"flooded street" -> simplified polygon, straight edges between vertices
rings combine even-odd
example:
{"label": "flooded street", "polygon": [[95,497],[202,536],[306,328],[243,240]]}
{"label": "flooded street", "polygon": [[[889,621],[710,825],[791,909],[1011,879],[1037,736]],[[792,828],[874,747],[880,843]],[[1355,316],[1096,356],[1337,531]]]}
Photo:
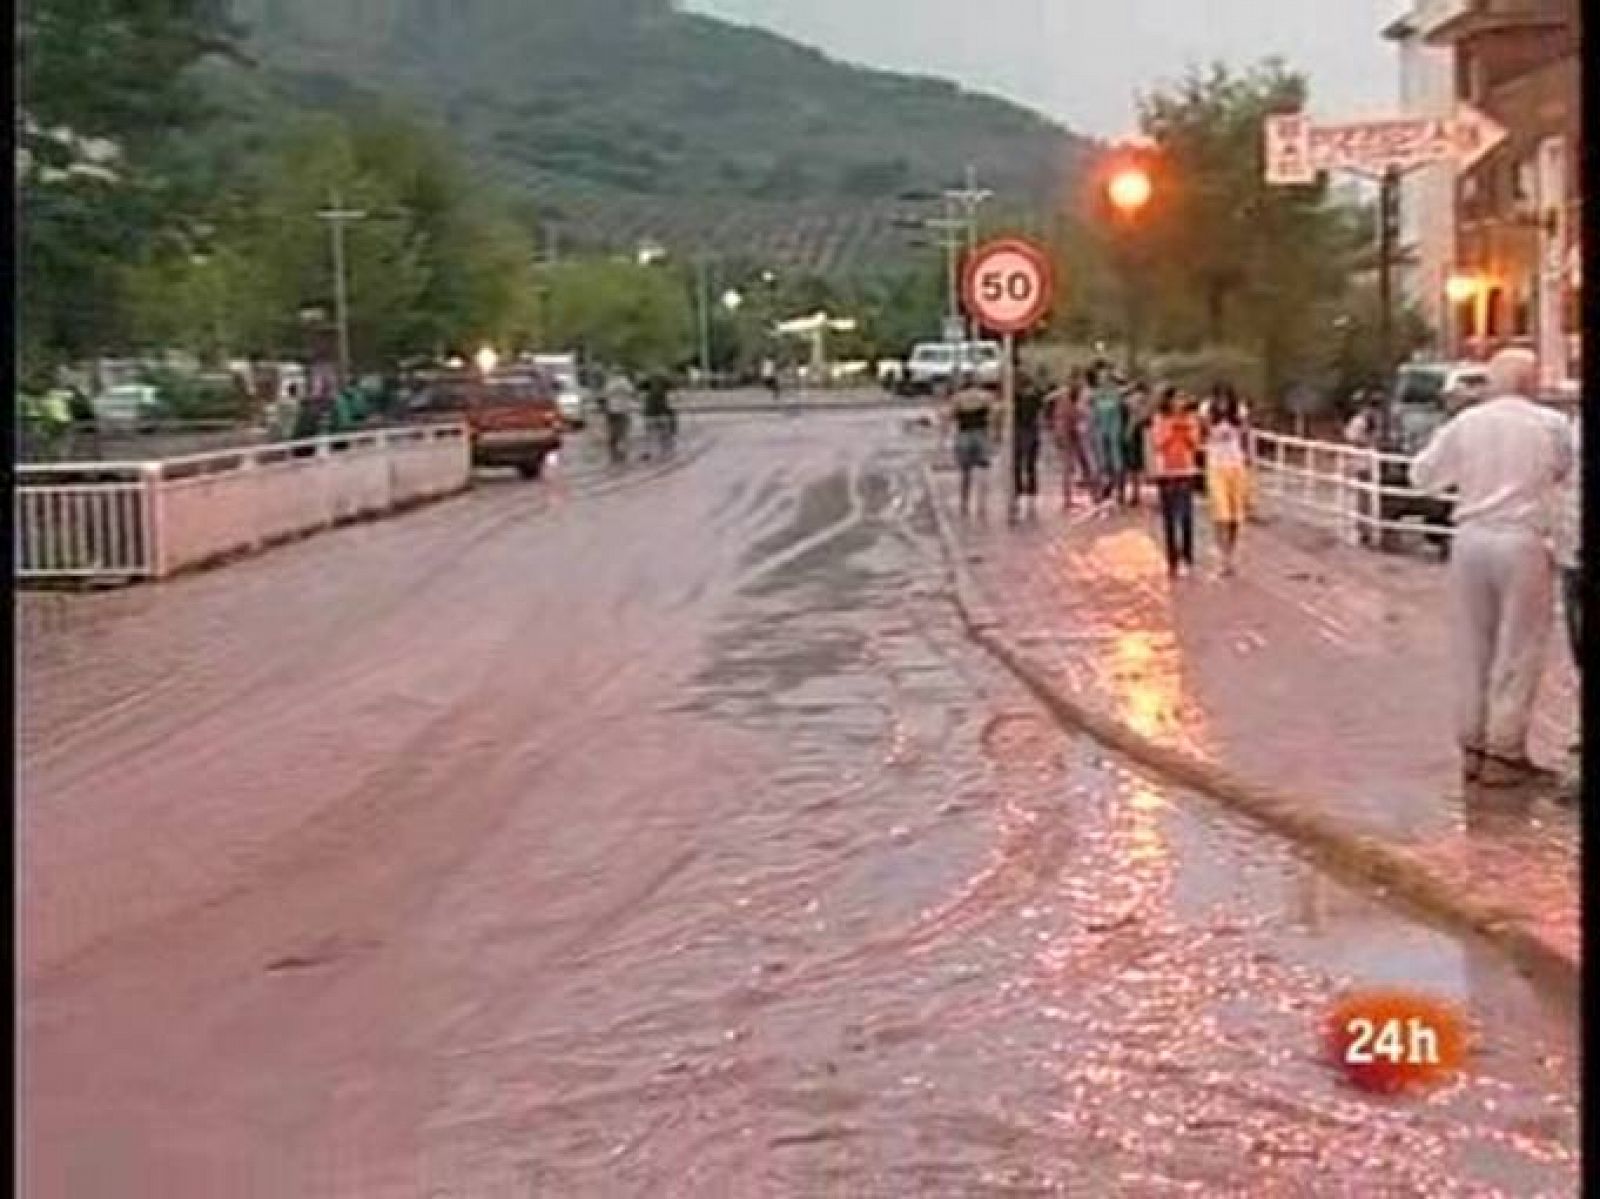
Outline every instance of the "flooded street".
{"label": "flooded street", "polygon": [[[696,419],[677,468],[615,477],[567,468],[546,484],[487,481],[470,495],[394,520],[341,530],[208,573],[106,595],[21,597],[23,1175],[28,1196],[474,1196],[1569,1195],[1577,1190],[1576,1012],[1522,980],[1493,950],[1440,933],[1325,876],[1280,841],[1064,732],[959,626],[921,472],[930,435],[884,412]],[[1317,1058],[1317,1018],[1348,985],[1417,985],[1463,1004],[1479,1039],[1468,1078],[1424,1101],[1372,1099],[1348,1088]]]}

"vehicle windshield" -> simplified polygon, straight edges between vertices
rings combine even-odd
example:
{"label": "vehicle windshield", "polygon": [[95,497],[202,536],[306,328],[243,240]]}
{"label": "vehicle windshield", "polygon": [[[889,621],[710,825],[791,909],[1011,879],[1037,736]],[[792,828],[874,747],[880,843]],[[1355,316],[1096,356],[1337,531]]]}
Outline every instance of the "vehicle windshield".
{"label": "vehicle windshield", "polygon": [[951,361],[953,355],[950,347],[943,345],[925,345],[916,347],[911,361],[921,363],[939,363]]}
{"label": "vehicle windshield", "polygon": [[413,393],[408,405],[409,410],[414,413],[443,413],[463,411],[470,406],[472,395],[472,386],[464,381],[436,381],[425,385]]}
{"label": "vehicle windshield", "polygon": [[1433,369],[1408,368],[1401,371],[1396,394],[1396,402],[1403,405],[1437,405],[1443,403],[1446,379],[1445,371]]}
{"label": "vehicle windshield", "polygon": [[486,403],[498,406],[525,406],[549,401],[552,397],[548,378],[530,374],[520,374],[495,377],[484,383],[484,398]]}

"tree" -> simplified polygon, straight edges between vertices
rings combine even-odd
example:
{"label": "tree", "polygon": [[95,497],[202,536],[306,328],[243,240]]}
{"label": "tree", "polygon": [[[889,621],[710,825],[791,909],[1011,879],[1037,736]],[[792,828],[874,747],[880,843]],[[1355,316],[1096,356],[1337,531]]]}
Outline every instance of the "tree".
{"label": "tree", "polygon": [[928,339],[939,330],[945,303],[945,276],[943,266],[930,258],[896,271],[885,271],[863,280],[859,293],[859,314],[861,339],[869,355],[875,357],[904,357],[916,342]]}
{"label": "tree", "polygon": [[19,147],[21,292],[26,301],[22,324],[25,366],[33,372],[123,341],[128,335],[122,289],[132,248],[184,236],[195,212],[196,195],[170,161],[172,148],[209,113],[192,68],[209,55],[232,52],[233,30],[222,0],[34,0],[22,7],[19,29],[22,115]]}
{"label": "tree", "polygon": [[1321,303],[1343,295],[1350,281],[1353,253],[1360,247],[1347,214],[1328,200],[1325,184],[1283,188],[1265,183],[1261,165],[1261,129],[1267,115],[1302,109],[1306,99],[1305,79],[1274,59],[1238,75],[1222,65],[1191,73],[1174,87],[1142,98],[1140,122],[1160,165],[1156,183],[1159,205],[1153,205],[1143,237],[1149,257],[1147,290],[1154,300],[1153,322],[1166,344],[1183,348],[1236,343],[1260,353],[1269,397],[1276,397],[1292,375],[1315,365],[1325,333],[1316,316]]}
{"label": "tree", "polygon": [[262,156],[235,163],[235,194],[214,210],[202,245],[155,246],[128,270],[127,292],[137,314],[133,323],[139,343],[263,354],[332,353],[335,284],[328,227],[318,213],[334,200],[367,214],[344,229],[352,356],[357,366],[372,367],[403,357],[469,350],[485,342],[516,349],[534,342],[536,312],[530,236],[486,196],[467,187],[460,164],[435,135],[394,115],[362,109],[347,116],[294,117]]}
{"label": "tree", "polygon": [[668,370],[692,357],[694,318],[687,291],[672,271],[616,260],[574,260],[545,267],[540,271],[546,302],[543,323],[549,344],[580,349],[594,360],[633,371]]}
{"label": "tree", "polygon": [[349,123],[352,154],[361,172],[384,180],[397,208],[407,214],[424,280],[401,339],[414,347],[442,348],[484,342],[507,344],[532,338],[534,310],[530,271],[535,252],[530,230],[493,196],[468,182],[466,170],[443,136],[407,119],[377,109],[354,113]]}

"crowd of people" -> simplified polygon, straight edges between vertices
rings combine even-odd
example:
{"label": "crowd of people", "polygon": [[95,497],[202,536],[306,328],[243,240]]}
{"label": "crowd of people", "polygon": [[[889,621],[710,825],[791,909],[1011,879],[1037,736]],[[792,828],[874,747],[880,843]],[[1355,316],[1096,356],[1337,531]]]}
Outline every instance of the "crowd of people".
{"label": "crowd of people", "polygon": [[[1572,661],[1581,670],[1583,591],[1575,488],[1567,487],[1577,460],[1578,427],[1532,398],[1537,388],[1537,359],[1527,350],[1506,349],[1489,362],[1487,391],[1450,414],[1409,465],[1409,486],[1448,505],[1454,530],[1448,587],[1453,660],[1457,669],[1457,731],[1468,783],[1499,788],[1554,778],[1529,756],[1528,735],[1560,583]],[[1156,489],[1168,571],[1175,577],[1195,568],[1194,507],[1198,495],[1209,504],[1220,575],[1232,575],[1253,491],[1248,407],[1230,386],[1219,383],[1202,399],[1169,384],[1152,389],[1098,363],[1058,385],[1026,372],[1017,382],[1012,410],[1011,517],[1038,512],[1040,455],[1047,430],[1059,461],[1062,511],[1072,511],[1081,493],[1099,516],[1141,506],[1145,482]],[[983,472],[1001,438],[1004,414],[998,396],[968,373],[952,391],[946,409],[960,481],[960,511],[965,518],[984,505]],[[1363,442],[1376,405],[1363,402],[1346,435]]]}
{"label": "crowd of people", "polygon": [[[1194,522],[1196,496],[1205,496],[1216,532],[1221,574],[1233,574],[1251,494],[1247,406],[1228,383],[1218,383],[1202,398],[1167,383],[1154,389],[1141,380],[1125,378],[1105,363],[1096,363],[1056,385],[1040,373],[1026,373],[1017,381],[1012,414],[1011,447],[1012,516],[1038,513],[1040,456],[1047,439],[1053,445],[1060,470],[1062,511],[1072,511],[1080,497],[1100,516],[1142,506],[1148,483],[1157,496],[1169,572],[1175,576],[1196,569]],[[947,401],[947,421],[953,431],[956,466],[960,474],[960,511],[967,516],[984,501],[979,478],[1001,437],[1002,414],[998,396],[969,372],[958,381]]]}

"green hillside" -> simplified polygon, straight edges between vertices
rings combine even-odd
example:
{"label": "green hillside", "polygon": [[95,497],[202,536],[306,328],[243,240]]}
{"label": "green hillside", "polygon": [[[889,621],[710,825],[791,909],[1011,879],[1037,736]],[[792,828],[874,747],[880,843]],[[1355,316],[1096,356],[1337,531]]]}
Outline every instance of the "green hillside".
{"label": "green hillside", "polygon": [[625,246],[649,236],[675,246],[735,247],[753,257],[825,270],[890,254],[904,245],[904,234],[891,226],[898,193],[953,183],[971,162],[1009,210],[1044,207],[1075,173],[1090,145],[1025,109],[941,81],[852,68],[774,35],[675,11],[661,0],[238,0],[234,8],[273,87],[302,103],[333,106],[361,91],[398,101],[454,133],[489,179],[532,200],[566,245]]}

